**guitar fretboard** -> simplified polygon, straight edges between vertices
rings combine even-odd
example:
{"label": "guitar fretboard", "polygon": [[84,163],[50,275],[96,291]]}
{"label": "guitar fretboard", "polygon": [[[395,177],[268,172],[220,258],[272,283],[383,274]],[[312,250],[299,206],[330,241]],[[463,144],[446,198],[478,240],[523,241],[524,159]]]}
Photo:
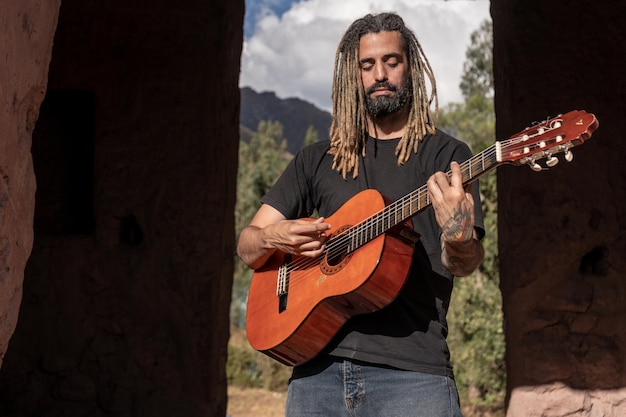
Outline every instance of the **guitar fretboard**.
{"label": "guitar fretboard", "polygon": [[[338,237],[338,245],[342,246],[341,253],[351,253],[382,234],[427,208],[431,203],[426,184],[387,206],[382,210],[358,224],[348,229]],[[483,174],[496,167],[500,164],[500,145],[497,141],[495,144],[460,164],[461,171],[464,185],[471,183]],[[451,177],[451,170],[446,174]]]}

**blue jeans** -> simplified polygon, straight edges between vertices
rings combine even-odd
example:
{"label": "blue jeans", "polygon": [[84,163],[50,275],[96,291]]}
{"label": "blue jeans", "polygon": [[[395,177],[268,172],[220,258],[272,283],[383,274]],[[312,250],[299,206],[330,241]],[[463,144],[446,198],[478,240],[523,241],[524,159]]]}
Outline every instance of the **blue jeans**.
{"label": "blue jeans", "polygon": [[316,366],[305,365],[295,369],[289,384],[286,406],[287,417],[437,417],[462,417],[457,390],[454,379],[444,376],[380,367],[338,359]]}

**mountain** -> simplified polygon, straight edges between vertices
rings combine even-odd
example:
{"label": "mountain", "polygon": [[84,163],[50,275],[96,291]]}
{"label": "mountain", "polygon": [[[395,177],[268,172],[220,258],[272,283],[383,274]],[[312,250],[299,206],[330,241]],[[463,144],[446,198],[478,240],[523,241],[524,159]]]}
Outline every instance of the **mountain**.
{"label": "mountain", "polygon": [[256,132],[260,121],[279,121],[283,127],[283,136],[287,141],[289,153],[295,154],[302,147],[307,130],[311,125],[317,132],[319,140],[327,140],[331,121],[331,114],[318,108],[313,104],[297,98],[280,99],[272,92],[265,92],[259,93],[247,86],[240,89],[241,100],[240,123],[240,132],[242,140],[249,140],[250,136]]}

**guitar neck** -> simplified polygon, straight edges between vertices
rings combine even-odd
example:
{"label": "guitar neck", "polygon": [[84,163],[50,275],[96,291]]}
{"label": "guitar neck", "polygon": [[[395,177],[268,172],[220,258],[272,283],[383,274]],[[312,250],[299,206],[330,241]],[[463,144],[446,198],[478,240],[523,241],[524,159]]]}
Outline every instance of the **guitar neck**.
{"label": "guitar neck", "polygon": [[[383,234],[427,208],[431,203],[426,184],[387,206],[382,210],[349,229],[343,236],[344,241],[348,236],[348,252],[352,252],[377,237]],[[500,145],[497,141],[495,144],[460,164],[461,171],[464,185],[471,183],[483,174],[496,167],[500,164]],[[451,177],[451,170],[446,174]]]}
{"label": "guitar neck", "polygon": [[[377,215],[388,219],[389,227],[390,228],[406,220],[427,208],[431,203],[426,185],[423,186],[401,198],[388,206]],[[483,151],[460,164],[463,184],[466,185],[472,182],[485,173],[499,165],[500,144],[498,142]],[[451,177],[451,171],[447,171],[447,176]]]}

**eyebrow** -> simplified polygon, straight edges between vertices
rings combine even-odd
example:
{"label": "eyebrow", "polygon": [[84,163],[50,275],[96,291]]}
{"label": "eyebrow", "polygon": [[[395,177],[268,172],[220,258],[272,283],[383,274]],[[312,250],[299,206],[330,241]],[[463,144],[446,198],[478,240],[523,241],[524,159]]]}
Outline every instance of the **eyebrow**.
{"label": "eyebrow", "polygon": [[[383,55],[382,60],[386,60],[390,58],[399,58],[401,59],[403,55],[402,53],[394,52],[390,52],[390,53]],[[366,57],[359,60],[360,63],[366,63],[373,60],[375,59],[372,57]]]}

